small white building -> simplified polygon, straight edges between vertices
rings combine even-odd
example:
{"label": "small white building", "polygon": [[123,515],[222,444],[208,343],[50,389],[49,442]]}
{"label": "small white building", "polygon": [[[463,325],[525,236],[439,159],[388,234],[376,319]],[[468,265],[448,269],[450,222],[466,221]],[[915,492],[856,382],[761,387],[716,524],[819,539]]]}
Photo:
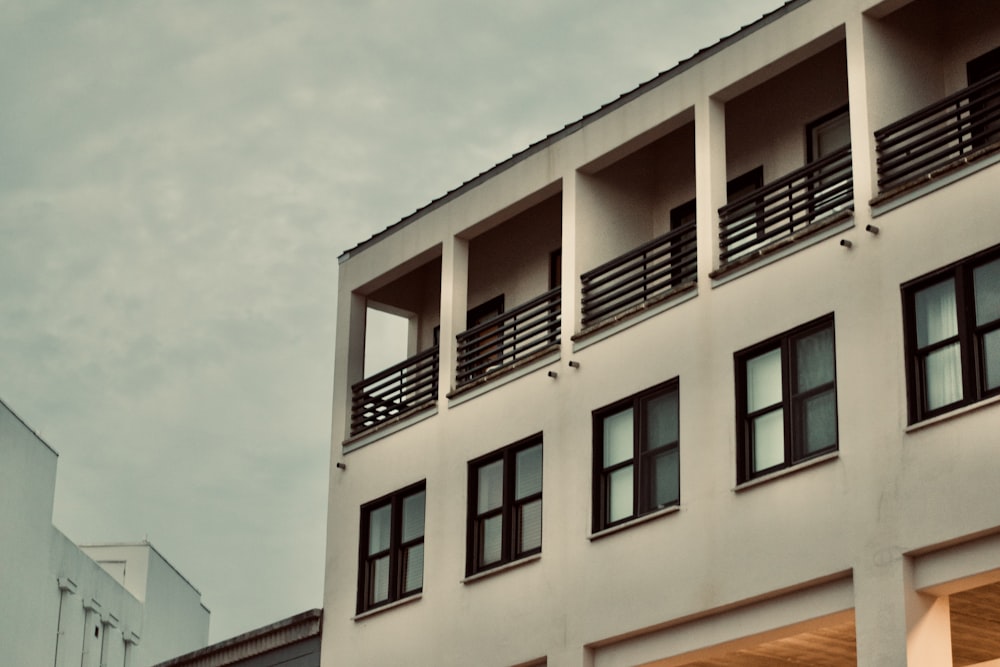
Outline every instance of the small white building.
{"label": "small white building", "polygon": [[23,667],[144,667],[208,644],[209,611],[201,602],[200,593],[150,544],[76,546],[51,524],[58,454],[0,400],[0,664]]}
{"label": "small white building", "polygon": [[[487,171],[340,256],[322,665],[467,667],[799,666],[930,667],[1000,664],[1000,2],[995,0],[795,0]],[[409,358],[382,372],[365,372],[367,315],[374,309],[409,320]]]}

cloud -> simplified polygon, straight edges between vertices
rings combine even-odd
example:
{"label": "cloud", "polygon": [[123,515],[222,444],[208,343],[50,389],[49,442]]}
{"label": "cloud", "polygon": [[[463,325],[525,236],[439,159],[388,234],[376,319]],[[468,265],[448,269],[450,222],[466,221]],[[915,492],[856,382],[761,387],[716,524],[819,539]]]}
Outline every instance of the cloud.
{"label": "cloud", "polygon": [[441,0],[417,3],[302,0],[277,4],[260,0],[74,3],[68,0],[0,0],[0,85],[5,101],[0,113],[0,322],[0,394],[61,452],[55,523],[77,541],[150,539],[202,592],[213,613],[213,642],[321,603],[337,263],[338,254],[476,175],[777,5],[780,0],[512,2],[497,6]]}

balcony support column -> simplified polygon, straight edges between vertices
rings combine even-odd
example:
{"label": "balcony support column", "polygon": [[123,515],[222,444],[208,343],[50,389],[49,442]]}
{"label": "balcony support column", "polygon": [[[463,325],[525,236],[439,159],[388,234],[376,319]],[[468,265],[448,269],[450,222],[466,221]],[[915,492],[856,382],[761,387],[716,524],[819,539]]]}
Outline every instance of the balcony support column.
{"label": "balcony support column", "polygon": [[872,19],[858,13],[850,16],[845,24],[848,80],[848,93],[851,137],[854,205],[854,213],[868,215],[868,203],[877,191],[875,166],[876,158],[874,131],[870,116],[869,96],[870,88],[868,80],[870,63],[869,52],[873,38]]}
{"label": "balcony support column", "polygon": [[567,358],[572,348],[572,335],[581,328],[582,316],[582,298],[581,281],[579,280],[577,242],[577,180],[581,177],[577,171],[563,180],[562,207],[562,233],[561,302],[561,343],[568,347],[562,355]]}
{"label": "balcony support column", "polygon": [[442,261],[439,350],[439,395],[442,390],[446,393],[454,390],[456,386],[457,348],[456,335],[465,329],[468,306],[468,270],[469,244],[467,240],[453,237],[443,245]]}
{"label": "balcony support column", "polygon": [[345,439],[350,437],[351,419],[352,385],[364,379],[364,356],[366,332],[367,300],[364,295],[352,291],[347,299],[339,298],[337,309],[337,332],[346,332],[347,336],[338,336],[335,343],[333,422],[334,427],[339,424],[343,426],[343,432],[333,434],[334,439],[338,438]]}
{"label": "balcony support column", "polygon": [[952,661],[949,600],[947,596],[938,597],[917,591],[913,585],[912,560],[891,547],[877,553],[870,563],[859,563],[854,570],[856,639],[858,667],[951,667]]}
{"label": "balcony support column", "polygon": [[695,159],[698,281],[703,284],[710,284],[708,275],[719,263],[719,236],[718,209],[726,203],[726,177],[725,102],[709,97],[697,102],[695,106]]}

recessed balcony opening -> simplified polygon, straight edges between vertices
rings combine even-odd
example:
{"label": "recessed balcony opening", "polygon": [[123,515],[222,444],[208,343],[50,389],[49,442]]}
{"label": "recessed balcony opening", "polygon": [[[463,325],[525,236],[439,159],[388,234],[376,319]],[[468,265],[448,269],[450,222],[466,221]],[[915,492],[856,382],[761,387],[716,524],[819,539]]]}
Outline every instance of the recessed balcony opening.
{"label": "recessed balcony opening", "polygon": [[582,183],[582,204],[579,214],[593,234],[580,241],[579,259],[582,269],[582,326],[584,330],[646,308],[693,284],[697,275],[696,246],[694,122],[687,120],[676,129],[598,171]]}
{"label": "recessed balcony opening", "polygon": [[839,41],[821,49],[773,77],[726,102],[727,204],[719,210],[720,241],[719,268],[738,262],[743,263],[813,233],[848,215],[853,205],[853,190],[845,42]]}
{"label": "recessed balcony opening", "polygon": [[561,193],[556,193],[515,213],[469,240],[467,314],[466,329],[457,335],[456,389],[461,388],[538,357],[560,343],[560,311],[562,200]]}
{"label": "recessed balcony opening", "polygon": [[366,295],[363,380],[352,385],[350,432],[354,436],[433,404],[438,395],[438,329],[440,318],[441,260],[437,257],[403,273]]}
{"label": "recessed balcony opening", "polygon": [[879,200],[924,184],[955,169],[997,153],[1000,148],[1000,17],[992,0],[965,0],[958,2],[938,0],[917,0],[879,20],[879,33],[888,54],[874,75],[882,103],[874,105],[878,184]]}

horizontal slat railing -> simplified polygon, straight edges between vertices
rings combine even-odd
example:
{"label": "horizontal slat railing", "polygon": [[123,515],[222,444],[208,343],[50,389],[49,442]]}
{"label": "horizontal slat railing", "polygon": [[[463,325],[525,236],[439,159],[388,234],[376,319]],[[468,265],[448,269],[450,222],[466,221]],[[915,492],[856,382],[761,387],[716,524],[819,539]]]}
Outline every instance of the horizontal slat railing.
{"label": "horizontal slat railing", "polygon": [[763,187],[720,208],[720,259],[722,264],[733,261],[801,231],[829,215],[851,207],[853,198],[853,182],[850,146],[809,164]]}
{"label": "horizontal slat railing", "polygon": [[882,192],[923,177],[983,147],[1000,142],[1000,72],[972,86],[966,88],[897,121],[875,132],[877,158],[878,188]]}
{"label": "horizontal slat railing", "polygon": [[457,357],[456,387],[460,388],[489,373],[560,342],[561,291],[558,287],[518,307],[457,335]]}
{"label": "horizontal slat railing", "polygon": [[434,347],[407,359],[353,385],[352,389],[351,436],[357,435],[380,424],[388,419],[402,415],[434,402],[437,398],[438,388],[438,365],[439,361],[438,346]]}
{"label": "horizontal slat railing", "polygon": [[640,246],[581,275],[582,287],[582,324],[586,326],[655,298],[681,285],[694,282],[697,275],[695,222],[691,221],[666,234]]}

